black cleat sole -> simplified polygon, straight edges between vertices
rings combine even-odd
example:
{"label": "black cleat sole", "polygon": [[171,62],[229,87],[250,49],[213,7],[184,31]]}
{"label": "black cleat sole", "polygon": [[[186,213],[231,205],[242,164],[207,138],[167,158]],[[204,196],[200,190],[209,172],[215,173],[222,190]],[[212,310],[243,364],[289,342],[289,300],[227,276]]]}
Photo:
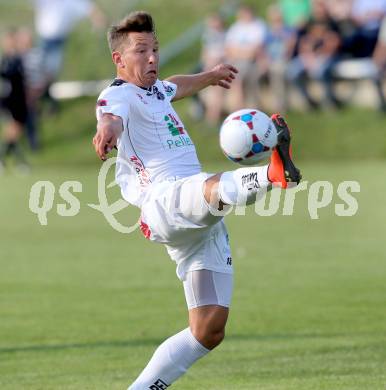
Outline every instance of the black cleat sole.
{"label": "black cleat sole", "polygon": [[294,164],[291,158],[290,153],[290,149],[291,135],[288,126],[283,118],[279,114],[275,114],[270,117],[277,131],[278,137],[278,143],[276,148],[283,163],[285,178],[286,182],[296,182],[298,185],[302,177],[300,171]]}

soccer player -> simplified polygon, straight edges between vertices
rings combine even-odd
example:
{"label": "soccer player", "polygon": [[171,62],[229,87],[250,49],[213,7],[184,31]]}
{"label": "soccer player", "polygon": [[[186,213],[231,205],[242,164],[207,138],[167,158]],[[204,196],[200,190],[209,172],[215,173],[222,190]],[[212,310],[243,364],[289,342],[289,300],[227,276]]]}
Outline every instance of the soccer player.
{"label": "soccer player", "polygon": [[101,93],[97,103],[97,132],[93,140],[96,152],[103,161],[116,144],[118,149],[116,179],[126,200],[141,209],[141,230],[148,239],[165,244],[169,254],[177,265],[177,275],[183,283],[189,314],[189,326],[165,341],[159,346],[143,371],[128,389],[133,390],[157,390],[167,388],[188,370],[190,366],[217,346],[223,340],[233,288],[232,263],[228,237],[223,217],[233,206],[253,203],[260,191],[265,191],[274,183],[286,189],[289,181],[298,183],[301,176],[290,158],[290,133],[284,121],[278,114],[272,117],[277,130],[279,143],[273,152],[270,165],[259,167],[247,167],[224,173],[210,174],[202,172],[193,143],[171,102],[191,95],[206,87],[213,86],[229,88],[237,73],[233,66],[225,64],[216,65],[212,70],[192,75],[177,75],[162,81],[158,79],[158,44],[151,15],[144,12],[134,12],[109,30],[108,39],[113,61],[116,66],[117,77],[112,84]]}

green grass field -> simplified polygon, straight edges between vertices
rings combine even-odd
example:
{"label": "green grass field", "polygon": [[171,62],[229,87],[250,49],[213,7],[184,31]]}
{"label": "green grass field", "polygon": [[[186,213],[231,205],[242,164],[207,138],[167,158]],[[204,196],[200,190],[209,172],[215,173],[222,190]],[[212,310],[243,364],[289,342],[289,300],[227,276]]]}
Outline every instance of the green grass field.
{"label": "green grass field", "polygon": [[[99,213],[87,207],[86,203],[96,203],[96,168],[63,168],[59,169],[44,168],[29,177],[1,176],[0,209],[0,386],[2,390],[37,389],[124,389],[142,368],[160,341],[186,326],[186,312],[182,287],[175,275],[174,267],[161,246],[148,242],[136,232],[128,236],[115,232]],[[214,389],[384,390],[386,385],[386,263],[385,229],[386,211],[382,205],[386,186],[383,180],[386,164],[380,161],[333,163],[302,162],[305,180],[330,180],[335,186],[343,180],[358,180],[361,185],[361,193],[356,195],[360,209],[355,217],[335,217],[333,205],[321,210],[319,220],[310,220],[305,192],[296,199],[294,216],[259,217],[251,210],[244,216],[230,216],[228,220],[236,274],[234,298],[226,339],[220,347],[193,367],[173,388],[180,389]],[[66,218],[57,216],[55,209],[48,214],[48,226],[41,226],[28,208],[29,189],[36,180],[52,179],[57,188],[63,180],[80,180],[83,184],[80,215]],[[139,212],[130,208],[119,215],[120,221],[134,222]],[[208,170],[221,169],[221,166],[207,165]],[[334,204],[340,201],[334,195]],[[55,204],[62,201],[56,196]]]}

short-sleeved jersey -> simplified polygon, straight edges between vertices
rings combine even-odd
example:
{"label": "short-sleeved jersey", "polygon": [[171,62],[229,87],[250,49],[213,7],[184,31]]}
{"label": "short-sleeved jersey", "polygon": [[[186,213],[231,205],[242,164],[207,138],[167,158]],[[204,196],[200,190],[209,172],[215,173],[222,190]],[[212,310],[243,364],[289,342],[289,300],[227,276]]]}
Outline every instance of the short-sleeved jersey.
{"label": "short-sleeved jersey", "polygon": [[179,178],[187,177],[201,172],[201,167],[198,160],[195,147],[176,111],[172,108],[171,101],[176,94],[177,86],[171,82],[157,80],[152,87],[145,89],[117,78],[113,83],[100,94],[97,103],[97,119],[99,120],[104,113],[109,113],[121,117],[123,122],[123,131],[118,140],[118,157],[116,167],[116,181],[120,186],[124,199],[134,205],[140,207],[152,183],[168,180],[175,180]]}

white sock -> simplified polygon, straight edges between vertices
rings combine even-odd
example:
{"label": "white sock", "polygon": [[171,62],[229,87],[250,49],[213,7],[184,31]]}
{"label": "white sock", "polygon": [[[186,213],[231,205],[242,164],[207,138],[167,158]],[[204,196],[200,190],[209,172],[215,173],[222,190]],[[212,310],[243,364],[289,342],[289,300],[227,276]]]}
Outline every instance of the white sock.
{"label": "white sock", "polygon": [[148,364],[137,379],[127,390],[158,390],[165,389],[186,372],[191,365],[197,360],[205,355],[210,351],[198,342],[191,332],[189,327],[166,340],[157,348]]}
{"label": "white sock", "polygon": [[256,199],[256,195],[260,192],[264,195],[271,187],[271,183],[268,178],[268,165],[265,166],[241,168],[233,171],[224,172],[221,176],[218,189],[219,197],[224,203],[229,205],[240,206],[253,203]]}

